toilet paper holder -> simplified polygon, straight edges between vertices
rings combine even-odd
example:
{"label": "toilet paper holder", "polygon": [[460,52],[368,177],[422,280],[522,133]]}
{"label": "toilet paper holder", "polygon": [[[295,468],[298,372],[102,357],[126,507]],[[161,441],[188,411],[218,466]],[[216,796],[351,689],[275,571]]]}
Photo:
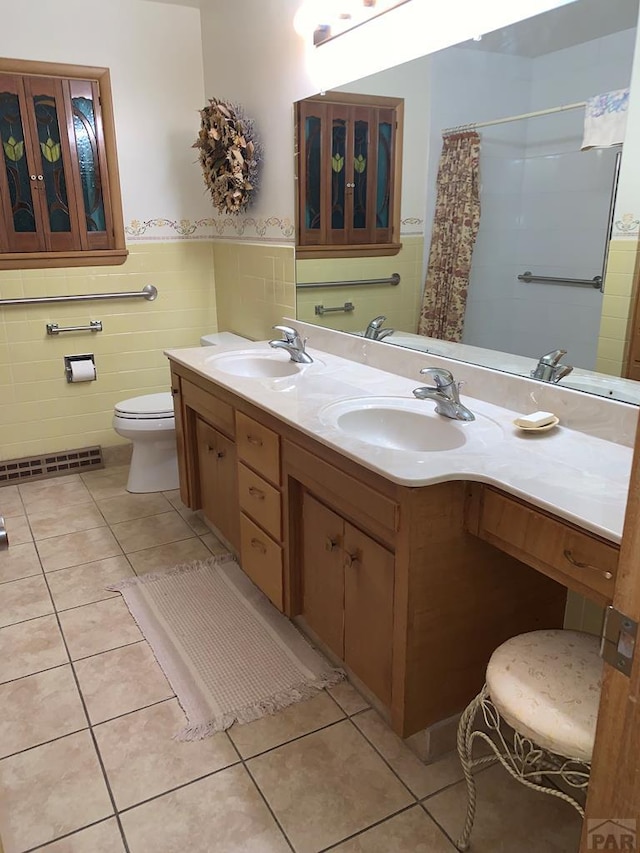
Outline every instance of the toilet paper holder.
{"label": "toilet paper holder", "polygon": [[97,379],[95,371],[95,361],[94,354],[90,353],[89,354],[69,355],[64,356],[65,375],[68,383],[73,383],[72,367],[72,363],[90,361],[94,369],[94,373],[93,380]]}

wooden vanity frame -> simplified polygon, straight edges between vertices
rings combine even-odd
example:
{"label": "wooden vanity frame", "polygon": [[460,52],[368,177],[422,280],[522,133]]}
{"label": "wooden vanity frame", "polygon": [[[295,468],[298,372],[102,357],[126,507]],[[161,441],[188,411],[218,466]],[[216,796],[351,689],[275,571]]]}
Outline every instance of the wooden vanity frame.
{"label": "wooden vanity frame", "polygon": [[[202,460],[198,460],[198,423],[203,421],[224,434],[233,446],[234,463],[244,478],[252,476],[259,492],[269,487],[270,514],[281,512],[281,526],[269,524],[236,495],[242,526],[250,529],[258,551],[264,550],[264,560],[247,558],[247,543],[220,533],[239,555],[246,571],[284,613],[305,623],[304,541],[314,533],[306,530],[302,511],[306,494],[365,537],[366,542],[393,555],[392,602],[361,587],[371,613],[352,608],[348,629],[357,664],[356,677],[369,679],[396,733],[405,738],[462,710],[482,685],[489,655],[504,640],[523,631],[562,626],[567,588],[575,589],[603,604],[609,600],[614,581],[561,562],[569,541],[579,563],[607,557],[604,570],[616,572],[617,547],[497,490],[481,484],[453,481],[422,487],[400,486],[351,460],[276,417],[178,363],[172,361],[172,386],[175,398],[182,502],[193,509],[203,508]],[[389,614],[375,608],[391,607],[389,685],[385,674],[375,670],[382,626],[389,623]],[[264,447],[254,459],[241,434],[248,427]],[[532,553],[530,544],[548,540],[557,543],[542,553]],[[539,526],[546,528],[541,540]]]}

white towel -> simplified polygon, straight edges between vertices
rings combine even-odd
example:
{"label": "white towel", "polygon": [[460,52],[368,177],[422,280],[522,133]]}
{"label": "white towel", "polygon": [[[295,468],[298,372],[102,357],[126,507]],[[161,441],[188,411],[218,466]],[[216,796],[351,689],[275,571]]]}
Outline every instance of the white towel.
{"label": "white towel", "polygon": [[598,95],[588,99],[586,103],[584,126],[584,135],[581,150],[596,148],[609,147],[624,142],[629,99],[629,88],[627,88]]}

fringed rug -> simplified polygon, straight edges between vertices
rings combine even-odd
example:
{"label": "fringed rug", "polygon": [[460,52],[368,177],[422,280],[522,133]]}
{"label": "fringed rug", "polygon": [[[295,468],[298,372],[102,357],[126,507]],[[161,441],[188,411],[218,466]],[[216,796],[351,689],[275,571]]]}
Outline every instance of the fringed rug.
{"label": "fringed rug", "polygon": [[231,555],[221,555],[202,562],[198,561],[166,571],[123,580],[108,589],[121,592],[128,607],[171,685],[187,717],[188,725],[175,736],[182,740],[196,740],[227,728],[235,722],[245,723],[282,709],[342,680],[345,673],[332,667],[248,579]]}

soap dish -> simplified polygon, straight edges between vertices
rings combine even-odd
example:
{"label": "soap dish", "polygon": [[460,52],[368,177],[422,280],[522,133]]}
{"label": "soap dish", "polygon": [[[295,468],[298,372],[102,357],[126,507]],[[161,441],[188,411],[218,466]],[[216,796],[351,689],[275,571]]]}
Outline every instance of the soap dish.
{"label": "soap dish", "polygon": [[513,421],[514,425],[520,430],[524,432],[538,433],[543,432],[549,431],[559,424],[559,419],[556,415],[551,422],[537,427],[529,426],[531,427],[522,426],[518,424],[516,420]]}

